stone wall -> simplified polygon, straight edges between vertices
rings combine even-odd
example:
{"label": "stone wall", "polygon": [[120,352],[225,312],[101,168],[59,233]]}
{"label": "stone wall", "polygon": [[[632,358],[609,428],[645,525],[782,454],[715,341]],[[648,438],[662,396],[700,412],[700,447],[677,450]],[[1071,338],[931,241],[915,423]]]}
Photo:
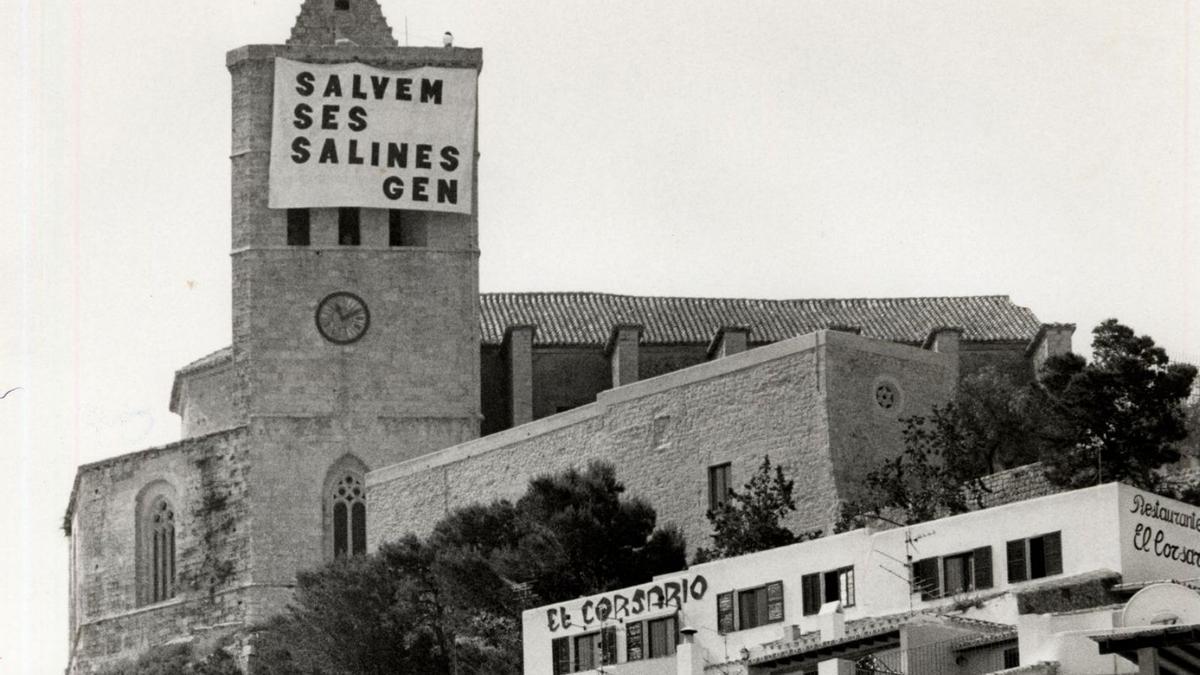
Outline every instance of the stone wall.
{"label": "stone wall", "polygon": [[[86,673],[111,661],[132,657],[148,647],[193,631],[241,622],[245,585],[249,582],[251,524],[247,478],[249,466],[246,429],[237,428],[81,467],[72,500],[71,525],[73,560],[71,597],[73,611],[71,672]],[[175,495],[176,597],[160,603],[138,606],[137,504],[139,492],[158,481],[170,485]]]}
{"label": "stone wall", "polygon": [[[928,413],[932,404],[943,404],[952,397],[956,384],[954,372],[957,355],[915,349],[892,343],[830,333],[827,364],[830,449],[840,497],[850,499],[860,497],[862,476],[878,466],[880,458],[894,456],[903,446],[901,418]],[[891,392],[890,398],[880,399],[879,387]]]}
{"label": "stone wall", "polygon": [[[561,410],[594,402],[599,393],[612,388],[611,367],[602,346],[566,346],[534,345],[533,418],[539,419],[555,414]],[[484,344],[481,351],[482,435],[489,435],[509,428],[508,364],[501,346]],[[1029,382],[1033,376],[1032,363],[1025,353],[1028,344],[1021,342],[973,342],[963,341],[959,352],[961,377],[966,377],[988,367],[1009,375],[1019,382]],[[708,360],[707,346],[703,344],[641,344],[639,351],[639,379],[647,379],[704,363]]]}
{"label": "stone wall", "polygon": [[[691,549],[709,544],[710,526],[703,514],[708,507],[708,466],[731,462],[733,485],[741,487],[768,454],[794,480],[798,511],[787,524],[799,532],[828,526],[837,516],[838,491],[832,454],[853,457],[871,429],[842,420],[834,438],[830,434],[831,395],[857,402],[836,404],[847,420],[866,407],[871,390],[865,385],[886,371],[905,385],[913,409],[920,410],[934,398],[942,401],[950,388],[946,373],[952,357],[847,334],[820,331],[601,393],[595,403],[368,474],[371,508],[369,539],[372,547],[410,531],[424,533],[451,508],[475,502],[520,496],[530,477],[602,459],[614,464],[629,493],[646,499],[658,510],[659,522],[681,525]],[[869,442],[871,453],[895,452],[891,422],[869,422],[867,427],[884,426],[891,432]],[[836,390],[825,381],[835,372],[849,384]]]}
{"label": "stone wall", "polygon": [[218,366],[179,376],[180,398],[181,403],[179,413],[182,420],[182,438],[190,438],[200,436],[237,426],[241,423],[236,417],[233,405],[234,374],[231,363],[227,362]]}

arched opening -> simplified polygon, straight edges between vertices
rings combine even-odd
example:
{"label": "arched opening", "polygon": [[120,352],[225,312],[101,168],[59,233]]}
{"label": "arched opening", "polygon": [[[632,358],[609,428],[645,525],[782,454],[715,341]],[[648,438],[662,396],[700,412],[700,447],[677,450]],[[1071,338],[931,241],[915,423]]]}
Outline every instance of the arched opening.
{"label": "arched opening", "polygon": [[137,605],[145,605],[169,600],[176,595],[176,497],[174,488],[164,480],[148,484],[138,495],[136,507],[136,583]]}
{"label": "arched opening", "polygon": [[323,496],[325,519],[325,557],[334,559],[366,553],[366,527],[367,509],[364,477],[367,469],[364,463],[352,456],[346,456],[334,464],[327,477]]}

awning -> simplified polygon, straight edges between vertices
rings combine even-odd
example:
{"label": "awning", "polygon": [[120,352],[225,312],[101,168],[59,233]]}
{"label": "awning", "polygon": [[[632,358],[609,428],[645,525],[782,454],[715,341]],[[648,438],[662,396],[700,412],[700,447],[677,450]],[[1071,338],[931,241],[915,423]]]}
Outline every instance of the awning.
{"label": "awning", "polygon": [[1090,636],[1099,646],[1100,654],[1117,654],[1135,663],[1140,663],[1139,659],[1151,653],[1157,661],[1161,675],[1192,675],[1200,672],[1200,624],[1182,625],[1158,626],[1118,631]]}

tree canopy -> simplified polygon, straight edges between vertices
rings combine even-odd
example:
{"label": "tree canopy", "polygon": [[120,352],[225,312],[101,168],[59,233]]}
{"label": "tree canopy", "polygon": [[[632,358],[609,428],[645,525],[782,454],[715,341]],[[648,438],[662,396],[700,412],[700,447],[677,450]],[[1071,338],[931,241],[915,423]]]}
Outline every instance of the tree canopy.
{"label": "tree canopy", "polygon": [[[1162,484],[1161,467],[1177,460],[1196,412],[1185,402],[1197,370],[1191,365],[1171,363],[1164,350],[1148,336],[1137,336],[1132,329],[1110,318],[1093,329],[1092,361],[1072,353],[1048,358],[1037,381],[1022,382],[987,368],[962,379],[954,401],[933,408],[928,415],[902,419],[904,451],[896,457],[882,460],[863,478],[868,498],[844,505],[842,528],[862,524],[864,514],[881,514],[910,524],[966,510],[984,489],[978,478],[997,471],[1040,460],[1049,481],[1064,488],[1075,488],[1118,480],[1143,488],[1173,493],[1174,489]],[[1191,486],[1187,495],[1200,496],[1200,486]]]}
{"label": "tree canopy", "polygon": [[574,469],[533,478],[521,499],[466,506],[446,515],[425,539],[410,535],[383,546],[374,554],[343,560],[300,575],[291,609],[260,629],[255,675],[368,675],[399,672],[444,673],[521,673],[520,612],[528,607],[632,585],[685,566],[683,538],[674,527],[656,528],[656,513],[645,501],[627,496],[611,465],[595,462],[582,471]]}
{"label": "tree canopy", "polygon": [[793,497],[794,481],[785,478],[782,467],[775,465],[773,471],[769,456],[765,456],[758,469],[741,491],[730,489],[724,502],[705,514],[714,528],[712,548],[701,548],[696,551],[695,562],[701,562],[754,552],[798,542],[816,536],[820,532],[798,536],[781,523],[796,508]]}
{"label": "tree canopy", "polygon": [[1092,361],[1071,353],[1050,358],[1045,364],[1041,375],[1050,411],[1070,442],[1042,457],[1048,479],[1056,484],[1071,488],[1118,480],[1139,487],[1156,490],[1161,482],[1157,469],[1180,458],[1179,443],[1188,437],[1184,405],[1196,374],[1195,366],[1171,362],[1165,351],[1148,336],[1141,336],[1112,318],[1093,328]]}

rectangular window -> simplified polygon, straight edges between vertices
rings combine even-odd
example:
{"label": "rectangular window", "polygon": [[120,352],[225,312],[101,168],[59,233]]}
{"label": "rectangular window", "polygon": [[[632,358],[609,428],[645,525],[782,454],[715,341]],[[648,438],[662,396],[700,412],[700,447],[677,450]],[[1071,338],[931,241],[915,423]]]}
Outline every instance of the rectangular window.
{"label": "rectangular window", "polygon": [[287,209],[287,244],[293,246],[308,246],[310,243],[310,211],[307,209]]}
{"label": "rectangular window", "polygon": [[646,657],[643,650],[644,640],[644,628],[645,624],[642,622],[634,622],[628,624],[626,628],[626,661],[633,661],[641,660]]}
{"label": "rectangular window", "polygon": [[350,8],[350,0],[335,0],[335,10],[342,11],[348,11]]}
{"label": "rectangular window", "polygon": [[1012,583],[1052,576],[1062,573],[1061,531],[1029,538],[1010,541],[1006,544],[1008,581]]}
{"label": "rectangular window", "polygon": [[396,247],[422,247],[427,246],[427,231],[425,223],[417,219],[414,212],[408,212],[393,209],[389,211],[389,246]]}
{"label": "rectangular window", "polygon": [[569,642],[570,638],[565,637],[552,640],[552,651],[553,675],[565,675],[571,672],[570,644]]}
{"label": "rectangular window", "polygon": [[972,557],[970,553],[944,557],[942,561],[943,567],[943,595],[957,595],[971,590],[974,570]]}
{"label": "rectangular window", "polygon": [[649,644],[649,658],[655,658],[674,655],[678,638],[677,621],[675,615],[650,621],[646,623],[646,632]]}
{"label": "rectangular window", "polygon": [[805,616],[818,614],[820,609],[822,596],[821,587],[821,574],[809,574],[802,577],[802,612]]}
{"label": "rectangular window", "polygon": [[610,627],[597,632],[578,636],[574,638],[575,655],[574,666],[574,672],[592,670],[603,665],[609,665],[616,662],[616,635],[615,628]]}
{"label": "rectangular window", "polygon": [[916,561],[913,565],[912,576],[913,592],[919,592],[924,601],[992,587],[991,547],[987,546],[970,551],[939,558],[935,557]]}
{"label": "rectangular window", "polygon": [[722,634],[732,633],[735,629],[735,614],[733,602],[733,591],[719,594],[717,595],[717,602],[718,633]]}
{"label": "rectangular window", "polygon": [[731,488],[731,463],[726,463],[709,467],[709,510],[715,510],[727,503],[729,492]]}
{"label": "rectangular window", "polygon": [[338,241],[340,245],[347,246],[356,246],[360,245],[360,210],[357,208],[338,208]]}
{"label": "rectangular window", "polygon": [[843,608],[855,606],[855,584],[853,567],[849,566],[820,573],[809,574],[802,577],[802,614],[807,615],[814,615],[819,613],[821,605],[828,602],[841,601]]}
{"label": "rectangular window", "polygon": [[770,623],[781,622],[783,618],[783,588],[781,580],[764,586],[738,591],[737,616],[738,631],[756,627]]}

